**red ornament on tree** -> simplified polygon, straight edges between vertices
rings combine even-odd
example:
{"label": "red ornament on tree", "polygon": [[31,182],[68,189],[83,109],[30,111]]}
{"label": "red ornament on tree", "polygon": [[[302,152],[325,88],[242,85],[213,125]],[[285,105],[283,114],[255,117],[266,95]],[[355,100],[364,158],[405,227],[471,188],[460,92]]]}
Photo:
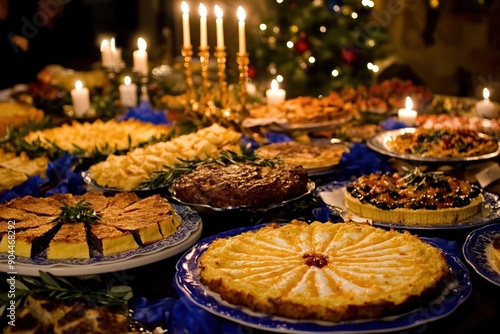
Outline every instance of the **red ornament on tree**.
{"label": "red ornament on tree", "polygon": [[248,68],[248,77],[252,79],[256,78],[257,74],[257,68],[256,70],[255,66],[249,65]]}
{"label": "red ornament on tree", "polygon": [[307,37],[305,33],[301,33],[298,40],[294,43],[294,49],[298,54],[302,54],[311,49],[311,45],[307,38]]}
{"label": "red ornament on tree", "polygon": [[350,48],[345,48],[341,50],[341,53],[340,57],[342,61],[346,64],[350,65],[357,62],[359,59],[359,53],[355,52],[356,51]]}

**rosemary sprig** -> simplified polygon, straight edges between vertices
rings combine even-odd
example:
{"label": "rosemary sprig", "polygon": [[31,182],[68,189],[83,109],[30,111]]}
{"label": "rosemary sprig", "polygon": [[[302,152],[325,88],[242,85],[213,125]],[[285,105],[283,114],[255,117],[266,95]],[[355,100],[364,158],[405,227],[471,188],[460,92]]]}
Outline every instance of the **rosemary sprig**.
{"label": "rosemary sprig", "polygon": [[444,173],[440,171],[427,172],[425,173],[421,171],[418,167],[411,169],[405,166],[401,166],[405,175],[401,178],[403,179],[407,185],[413,185],[417,187],[423,185],[426,181],[430,179],[435,180],[439,180],[443,179]]}
{"label": "rosemary sprig", "polygon": [[61,212],[58,217],[53,220],[54,222],[71,223],[75,223],[82,222],[90,224],[95,224],[99,219],[100,221],[101,215],[97,211],[93,209],[90,203],[81,200],[73,205],[68,205],[67,203],[63,203],[63,205],[61,208]]}
{"label": "rosemary sprig", "polygon": [[273,166],[278,163],[282,163],[282,160],[277,158],[271,159],[259,157],[252,152],[248,151],[244,151],[241,155],[233,151],[228,150],[226,151],[221,151],[219,157],[204,159],[195,158],[193,159],[179,159],[180,163],[173,166],[164,166],[162,170],[153,172],[150,178],[142,182],[138,188],[140,189],[147,188],[151,189],[166,186],[170,186],[178,177],[195,169],[201,165],[211,163],[217,163],[224,166],[240,162],[268,166]]}
{"label": "rosemary sprig", "polygon": [[[16,291],[16,308],[20,309],[23,305],[25,300],[28,295],[36,295],[42,297],[54,298],[59,300],[68,301],[76,301],[83,302],[89,305],[99,305],[122,310],[126,314],[128,307],[127,303],[134,296],[131,287],[124,285],[116,285],[108,284],[104,287],[92,286],[87,279],[84,283],[79,281],[81,280],[58,277],[46,272],[40,271],[40,278],[25,276],[18,276],[15,281]],[[7,292],[0,294],[0,314],[3,314],[11,298],[8,298]]]}

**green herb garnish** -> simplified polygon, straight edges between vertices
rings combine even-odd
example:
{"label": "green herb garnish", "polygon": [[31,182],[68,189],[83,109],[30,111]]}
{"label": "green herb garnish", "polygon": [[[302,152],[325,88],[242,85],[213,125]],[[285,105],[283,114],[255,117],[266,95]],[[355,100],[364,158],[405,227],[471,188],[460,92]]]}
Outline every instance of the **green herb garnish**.
{"label": "green herb garnish", "polygon": [[54,222],[71,223],[75,223],[82,222],[90,224],[94,224],[102,217],[97,211],[93,209],[90,203],[89,203],[82,200],[73,205],[68,205],[67,203],[63,203],[63,205],[61,208],[61,212]]}
{"label": "green herb garnish", "polygon": [[246,151],[244,150],[243,154],[239,154],[233,151],[222,151],[219,156],[215,158],[201,159],[197,158],[193,159],[179,159],[180,163],[173,166],[164,166],[162,170],[153,172],[150,178],[144,181],[139,185],[139,189],[147,188],[152,189],[164,186],[170,186],[179,177],[184,174],[192,171],[198,167],[198,166],[210,163],[216,163],[225,166],[241,162],[255,164],[255,165],[272,166],[283,162],[278,158],[270,159],[257,156],[252,152]]}
{"label": "green herb garnish", "polygon": [[[100,305],[119,309],[126,313],[128,306],[128,301],[134,296],[131,287],[124,285],[113,285],[117,280],[105,282],[105,286],[102,282],[95,282],[95,284],[90,284],[89,280],[82,281],[75,278],[66,278],[58,277],[46,272],[40,271],[40,277],[18,276],[15,281],[16,291],[16,307],[20,309],[23,305],[26,297],[30,295],[53,298],[65,301],[77,301],[85,303],[89,305]],[[5,309],[10,301],[6,292],[0,294],[0,315],[5,312]]]}
{"label": "green herb garnish", "polygon": [[402,178],[407,185],[413,185],[418,187],[424,184],[428,180],[442,180],[444,176],[444,173],[440,171],[427,172],[425,173],[421,171],[418,167],[411,169],[405,166],[402,167],[404,176]]}

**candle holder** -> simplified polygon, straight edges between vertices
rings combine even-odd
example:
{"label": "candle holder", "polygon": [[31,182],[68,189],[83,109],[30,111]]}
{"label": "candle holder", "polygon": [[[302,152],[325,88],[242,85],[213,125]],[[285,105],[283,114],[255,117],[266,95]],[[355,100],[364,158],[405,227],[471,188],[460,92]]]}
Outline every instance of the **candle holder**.
{"label": "candle holder", "polygon": [[209,46],[205,47],[200,47],[198,54],[200,58],[201,71],[202,85],[202,90],[200,100],[200,107],[204,109],[207,105],[208,102],[210,85],[209,78]]}
{"label": "candle holder", "polygon": [[246,112],[246,99],[247,95],[246,84],[248,76],[248,70],[249,58],[248,53],[238,53],[236,58],[238,66],[239,74],[240,96],[241,112]]}
{"label": "candle holder", "polygon": [[194,96],[194,88],[191,65],[192,57],[193,53],[192,46],[190,45],[188,46],[183,46],[181,53],[184,59],[185,84],[186,96],[186,108],[189,114],[193,111],[194,106],[196,102]]}
{"label": "candle holder", "polygon": [[227,106],[227,92],[226,69],[226,59],[227,53],[226,55],[225,47],[217,47],[214,54],[217,60],[217,71],[219,84],[220,96],[221,105],[224,110]]}

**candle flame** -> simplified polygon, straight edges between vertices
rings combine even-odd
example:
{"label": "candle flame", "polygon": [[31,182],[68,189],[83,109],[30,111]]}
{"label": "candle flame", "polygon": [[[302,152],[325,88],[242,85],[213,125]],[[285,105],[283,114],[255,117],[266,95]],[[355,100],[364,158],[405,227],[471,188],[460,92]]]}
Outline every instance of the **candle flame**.
{"label": "candle flame", "polygon": [[127,75],[124,79],[124,84],[126,85],[130,85],[131,83],[131,78],[128,76]]}
{"label": "candle flame", "polygon": [[78,80],[75,82],[75,89],[78,90],[82,89],[83,85],[82,81]]}
{"label": "candle flame", "polygon": [[103,51],[110,46],[109,40],[105,39],[103,40],[102,40],[100,49],[101,53]]}
{"label": "candle flame", "polygon": [[188,4],[184,1],[182,1],[181,6],[182,11],[184,14],[188,14],[189,12],[189,8]]}
{"label": "candle flame", "polygon": [[275,91],[279,89],[278,82],[276,79],[273,79],[271,83],[271,88],[274,92]]}
{"label": "candle flame", "polygon": [[412,100],[408,95],[406,98],[406,102],[405,107],[406,105],[406,110],[412,110],[413,106],[413,104]]}
{"label": "candle flame", "polygon": [[221,18],[223,17],[223,12],[220,6],[217,5],[216,4],[214,8],[216,17],[220,19]]}
{"label": "candle flame", "polygon": [[488,89],[486,88],[484,88],[483,91],[483,97],[485,100],[489,99],[490,95],[490,93]]}
{"label": "candle flame", "polygon": [[146,41],[142,38],[140,38],[142,37],[138,38],[138,49],[142,51],[146,51],[147,47],[147,45]]}
{"label": "candle flame", "polygon": [[111,38],[110,43],[111,50],[114,51],[116,50],[116,45],[115,38]]}
{"label": "candle flame", "polygon": [[240,6],[239,6],[237,10],[237,14],[238,18],[240,21],[244,21],[246,17],[246,13],[244,9]]}
{"label": "candle flame", "polygon": [[202,3],[200,3],[199,8],[199,12],[201,17],[206,17],[207,15],[207,10],[204,4]]}

